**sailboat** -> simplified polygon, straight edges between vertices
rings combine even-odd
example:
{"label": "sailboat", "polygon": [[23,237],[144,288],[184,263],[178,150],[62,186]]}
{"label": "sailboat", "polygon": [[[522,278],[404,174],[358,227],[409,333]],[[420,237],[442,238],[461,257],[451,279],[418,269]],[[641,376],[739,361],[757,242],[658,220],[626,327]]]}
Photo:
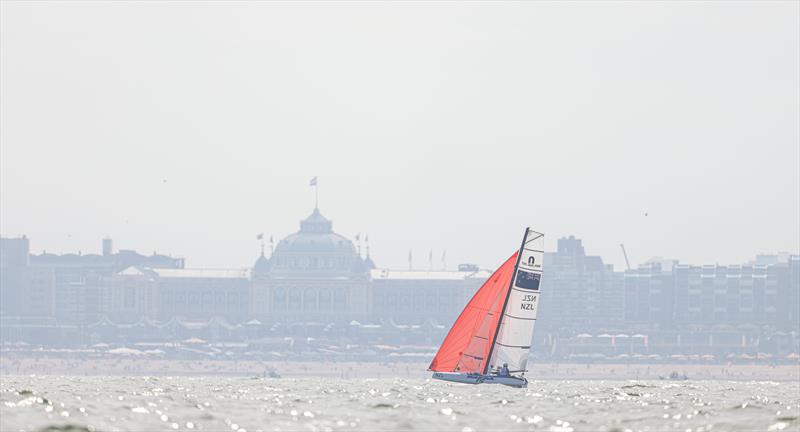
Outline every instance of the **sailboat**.
{"label": "sailboat", "polygon": [[434,372],[432,378],[452,382],[472,384],[500,384],[520,388],[528,386],[525,375],[538,308],[543,262],[544,234],[526,228],[520,249],[505,261],[480,288],[469,302],[453,325],[428,369]]}

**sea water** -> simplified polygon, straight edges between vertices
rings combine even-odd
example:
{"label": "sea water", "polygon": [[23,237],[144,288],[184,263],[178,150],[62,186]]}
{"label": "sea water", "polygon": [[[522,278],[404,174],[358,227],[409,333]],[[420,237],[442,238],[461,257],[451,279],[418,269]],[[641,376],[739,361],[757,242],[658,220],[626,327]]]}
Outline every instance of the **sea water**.
{"label": "sea water", "polygon": [[82,377],[60,376],[1,376],[0,381],[0,431],[226,431],[241,432],[274,431],[404,430],[489,431],[539,430],[544,431],[657,431],[800,430],[800,384],[789,382],[674,381],[533,381],[526,390],[494,385],[470,385],[410,379],[346,380],[310,378],[276,379],[202,377]]}

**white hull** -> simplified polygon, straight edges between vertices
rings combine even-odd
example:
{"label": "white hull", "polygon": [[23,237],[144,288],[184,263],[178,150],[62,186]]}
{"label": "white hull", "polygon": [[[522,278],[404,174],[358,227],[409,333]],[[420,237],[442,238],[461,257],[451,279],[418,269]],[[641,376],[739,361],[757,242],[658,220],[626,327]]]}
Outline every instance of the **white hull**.
{"label": "white hull", "polygon": [[527,379],[510,376],[508,377],[502,377],[494,375],[470,374],[447,372],[434,372],[431,378],[452,382],[468,384],[499,384],[519,388],[527,388]]}

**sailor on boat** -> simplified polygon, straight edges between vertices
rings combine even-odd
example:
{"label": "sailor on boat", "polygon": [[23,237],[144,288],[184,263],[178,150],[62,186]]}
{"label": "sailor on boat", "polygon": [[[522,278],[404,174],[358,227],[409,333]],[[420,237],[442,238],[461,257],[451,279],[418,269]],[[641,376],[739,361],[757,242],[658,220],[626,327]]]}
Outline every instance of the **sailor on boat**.
{"label": "sailor on boat", "polygon": [[502,367],[499,370],[497,374],[498,376],[503,377],[509,377],[510,375],[507,363],[504,363]]}

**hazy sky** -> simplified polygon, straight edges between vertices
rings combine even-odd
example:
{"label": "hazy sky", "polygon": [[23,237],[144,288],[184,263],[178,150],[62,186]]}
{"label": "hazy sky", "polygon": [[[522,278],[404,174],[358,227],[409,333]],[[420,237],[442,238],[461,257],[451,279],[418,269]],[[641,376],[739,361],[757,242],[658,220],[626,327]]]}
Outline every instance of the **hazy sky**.
{"label": "hazy sky", "polygon": [[444,248],[451,266],[463,261],[493,267],[517,248],[525,225],[546,233],[548,249],[554,249],[557,237],[573,234],[583,239],[587,250],[622,268],[621,242],[635,264],[657,255],[692,263],[741,263],[757,253],[800,250],[800,7],[798,2],[552,3],[364,3],[18,2],[2,1],[2,121],[0,125],[0,233],[5,236],[29,235],[33,250],[99,252],[101,237],[113,236],[116,247],[185,256],[189,266],[246,266],[258,256],[257,233],[285,237],[314,207],[310,178],[319,176],[320,208],[341,235],[368,233],[378,266],[406,268],[409,248],[414,250],[416,267],[426,267],[431,248],[438,262]]}

